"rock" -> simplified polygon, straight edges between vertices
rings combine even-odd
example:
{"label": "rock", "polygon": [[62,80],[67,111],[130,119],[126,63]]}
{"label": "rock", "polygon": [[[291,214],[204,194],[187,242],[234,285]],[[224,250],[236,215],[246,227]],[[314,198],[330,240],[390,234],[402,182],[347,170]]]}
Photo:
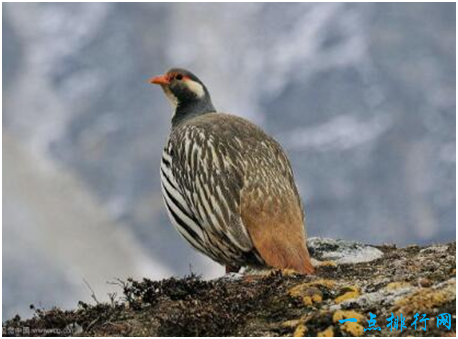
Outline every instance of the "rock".
{"label": "rock", "polygon": [[432,283],[429,279],[425,278],[420,278],[418,281],[419,285],[422,287],[431,287]]}
{"label": "rock", "polygon": [[420,250],[420,253],[430,253],[432,252],[443,253],[447,252],[448,246],[446,245],[434,245]]}
{"label": "rock", "polygon": [[319,260],[330,261],[339,264],[352,264],[372,261],[380,258],[383,256],[383,252],[374,247],[368,246],[355,241],[337,240],[334,239],[313,237],[308,239],[307,244],[312,257]]}
{"label": "rock", "polygon": [[[58,309],[37,310],[34,318],[23,320],[18,317],[3,322],[4,335],[20,335],[23,328],[34,329],[29,334],[57,333],[61,335],[96,336],[325,336],[448,336],[456,333],[456,243],[438,246],[398,248],[390,245],[377,248],[352,242],[327,239],[312,239],[314,254],[320,259],[332,257],[339,265],[319,265],[314,276],[305,276],[286,271],[275,270],[259,274],[251,271],[207,281],[195,276],[154,281],[148,279],[120,282],[123,296],[109,304],[103,303],[92,305],[82,303],[74,310],[66,311]],[[391,331],[387,326],[387,319],[402,314],[405,319],[406,328]],[[410,326],[416,313],[427,314],[426,331]],[[437,325],[436,319],[443,313],[451,315],[451,329]],[[375,253],[382,252],[377,260],[353,262],[354,258],[361,258],[361,253]],[[366,330],[371,314],[375,316],[377,330]],[[345,258],[342,253],[350,255],[352,259]],[[436,269],[431,271],[432,263]]]}

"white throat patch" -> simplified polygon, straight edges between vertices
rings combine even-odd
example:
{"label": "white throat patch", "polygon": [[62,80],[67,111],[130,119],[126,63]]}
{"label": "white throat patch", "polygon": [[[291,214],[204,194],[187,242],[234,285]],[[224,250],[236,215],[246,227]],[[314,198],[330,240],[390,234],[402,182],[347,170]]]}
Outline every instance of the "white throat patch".
{"label": "white throat patch", "polygon": [[178,106],[178,100],[174,94],[172,92],[168,86],[162,86],[164,92],[170,103],[172,107],[173,113],[173,115],[175,115],[177,106]]}

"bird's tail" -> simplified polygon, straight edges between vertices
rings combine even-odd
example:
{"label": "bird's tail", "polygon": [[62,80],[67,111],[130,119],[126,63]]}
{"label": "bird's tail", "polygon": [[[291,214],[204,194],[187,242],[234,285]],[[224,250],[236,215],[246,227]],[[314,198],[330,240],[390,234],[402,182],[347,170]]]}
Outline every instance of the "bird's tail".
{"label": "bird's tail", "polygon": [[303,274],[313,274],[315,270],[311,263],[311,259],[303,238],[302,237],[293,239],[289,239],[289,241],[282,241],[277,237],[265,237],[263,242],[255,244],[255,246],[263,259],[266,263],[269,266],[280,269],[291,269]]}

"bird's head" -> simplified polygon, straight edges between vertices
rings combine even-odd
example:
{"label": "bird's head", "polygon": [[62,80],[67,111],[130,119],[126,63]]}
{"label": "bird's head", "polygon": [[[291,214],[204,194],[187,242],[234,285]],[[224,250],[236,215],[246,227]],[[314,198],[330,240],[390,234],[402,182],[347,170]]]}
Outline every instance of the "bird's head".
{"label": "bird's head", "polygon": [[150,83],[160,85],[171,104],[174,110],[174,118],[178,118],[181,119],[187,116],[193,116],[216,111],[214,110],[208,90],[199,78],[192,73],[186,70],[178,68],[172,68],[163,75],[157,76],[150,79]]}

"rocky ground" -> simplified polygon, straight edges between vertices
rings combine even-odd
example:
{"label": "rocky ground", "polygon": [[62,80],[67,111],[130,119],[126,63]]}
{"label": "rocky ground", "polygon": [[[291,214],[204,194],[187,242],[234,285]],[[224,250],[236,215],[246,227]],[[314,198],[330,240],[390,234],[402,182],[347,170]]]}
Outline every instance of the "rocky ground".
{"label": "rocky ground", "polygon": [[[193,276],[156,281],[145,279],[141,281],[118,281],[123,291],[123,297],[113,297],[111,304],[99,303],[91,305],[80,302],[74,310],[66,311],[58,309],[38,310],[32,319],[23,320],[18,317],[3,322],[3,335],[12,336],[32,335],[117,336],[334,336],[456,336],[456,243],[425,247],[367,246],[351,242],[316,238],[309,240],[309,247],[317,268],[316,274],[312,276],[302,276],[288,271],[255,272],[226,276],[215,280],[205,281]],[[387,319],[392,315],[405,317],[405,328],[389,330]],[[451,316],[451,327],[437,326],[436,316],[448,312]],[[376,325],[380,330],[363,331],[368,327],[369,313],[376,314]],[[416,313],[420,314],[416,330],[411,324]],[[339,322],[353,317],[357,322]],[[429,320],[420,323],[424,313]]]}

